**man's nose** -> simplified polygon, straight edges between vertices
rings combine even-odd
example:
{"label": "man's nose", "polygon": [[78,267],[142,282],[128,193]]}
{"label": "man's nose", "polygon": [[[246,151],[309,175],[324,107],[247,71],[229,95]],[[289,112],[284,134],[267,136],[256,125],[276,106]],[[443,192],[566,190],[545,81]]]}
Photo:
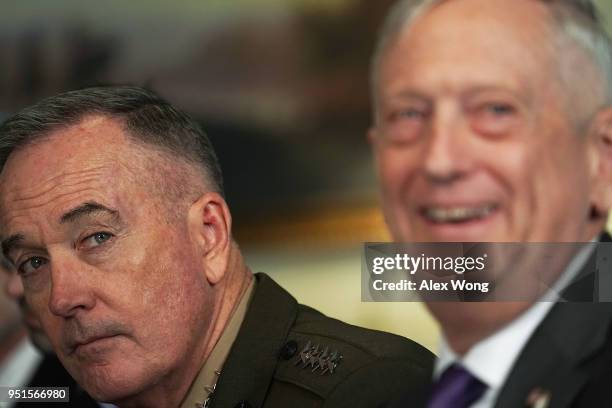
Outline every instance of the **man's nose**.
{"label": "man's nose", "polygon": [[95,297],[88,282],[87,275],[87,267],[77,260],[69,259],[57,259],[52,262],[51,269],[51,287],[49,301],[49,308],[52,313],[58,316],[66,318],[74,316],[81,311],[89,310],[93,308],[95,304]]}
{"label": "man's nose", "polygon": [[470,130],[464,120],[458,115],[451,112],[441,112],[433,117],[423,157],[423,171],[428,181],[438,184],[450,183],[461,178],[469,172],[473,166],[474,152],[470,151]]}

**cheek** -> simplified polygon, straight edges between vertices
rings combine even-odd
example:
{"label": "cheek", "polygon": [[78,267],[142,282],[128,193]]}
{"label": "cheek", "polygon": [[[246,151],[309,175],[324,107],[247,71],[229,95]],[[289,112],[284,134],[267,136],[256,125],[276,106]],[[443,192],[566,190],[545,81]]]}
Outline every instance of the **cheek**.
{"label": "cheek", "polygon": [[544,240],[562,240],[575,235],[577,231],[570,231],[576,223],[567,223],[567,219],[584,220],[588,210],[588,192],[586,155],[583,144],[576,142],[576,136],[559,132],[555,134],[540,133],[540,143],[530,143],[525,149],[510,151],[512,155],[503,160],[516,167],[510,178],[515,195],[513,208],[517,223],[526,231],[527,239]]}
{"label": "cheek", "polygon": [[[589,194],[590,186],[587,180],[589,180],[587,164],[583,157],[577,154],[576,150],[558,158],[555,163],[549,163],[546,180],[541,180],[540,201],[547,203],[541,206],[549,208],[548,212],[559,217],[559,221],[564,218],[579,220],[586,214],[589,202]],[[577,145],[576,149],[580,149]]]}
{"label": "cheek", "polygon": [[[532,208],[534,203],[535,195],[541,188],[537,186],[541,175],[537,167],[542,165],[542,161],[546,156],[532,147],[518,142],[516,143],[507,143],[502,147],[492,148],[483,150],[482,159],[483,167],[496,185],[507,202],[506,208],[515,211],[518,207]],[[524,218],[527,214],[523,214],[520,218]]]}
{"label": "cheek", "polygon": [[154,246],[142,251],[148,253],[139,257],[137,263],[133,263],[130,267],[134,269],[134,275],[141,277],[132,282],[136,285],[131,290],[133,321],[140,333],[152,347],[168,347],[170,339],[175,344],[184,344],[187,338],[191,338],[191,332],[194,328],[194,320],[203,319],[202,313],[205,303],[208,298],[206,282],[199,270],[196,261],[186,245],[180,246],[181,238],[175,237],[167,239],[152,241],[161,243],[172,242],[172,246],[164,245]]}
{"label": "cheek", "polygon": [[400,199],[404,188],[406,184],[414,175],[416,171],[415,165],[415,161],[412,154],[403,151],[399,148],[395,149],[390,148],[386,149],[382,148],[377,153],[377,164],[380,182],[383,195],[386,200],[393,200],[387,204],[395,205],[394,201]]}
{"label": "cheek", "polygon": [[49,299],[49,290],[29,290],[29,288],[26,284],[25,297],[25,301],[32,312],[41,322],[47,331],[47,325],[49,325],[55,320],[55,316],[51,312],[48,307]]}

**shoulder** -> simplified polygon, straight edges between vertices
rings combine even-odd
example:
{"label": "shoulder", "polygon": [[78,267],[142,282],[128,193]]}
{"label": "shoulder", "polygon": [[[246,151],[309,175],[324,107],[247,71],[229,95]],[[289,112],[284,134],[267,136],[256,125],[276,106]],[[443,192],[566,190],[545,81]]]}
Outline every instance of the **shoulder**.
{"label": "shoulder", "polygon": [[420,390],[429,382],[434,358],[433,354],[417,343],[396,335],[354,326],[326,316],[308,306],[298,305],[297,317],[289,333],[287,344],[291,344],[292,348],[279,363],[275,375],[276,380],[298,387],[307,389],[323,400],[323,406],[338,407],[374,407],[394,399],[411,389]]}
{"label": "shoulder", "polygon": [[358,357],[365,360],[374,359],[397,358],[410,360],[416,365],[427,369],[431,368],[434,355],[424,347],[413,341],[397,335],[385,332],[358,327],[324,315],[313,308],[303,305],[298,305],[298,315],[292,331],[297,336],[302,336],[323,342],[335,343],[338,347],[345,347],[349,349],[354,349]]}
{"label": "shoulder", "polygon": [[[357,327],[326,316],[308,306],[300,305],[291,295],[265,274],[256,274],[257,285],[239,335],[224,368],[225,373],[239,373],[247,370],[249,377],[256,372],[260,386],[249,386],[251,379],[244,381],[242,395],[253,401],[258,401],[259,387],[265,387],[262,405],[266,407],[283,407],[300,408],[304,407],[365,408],[384,406],[407,392],[420,392],[429,382],[433,364],[433,355],[426,349],[413,341],[388,333]],[[222,374],[218,386],[219,394],[229,390]],[[235,383],[230,391],[234,394],[238,394]]]}

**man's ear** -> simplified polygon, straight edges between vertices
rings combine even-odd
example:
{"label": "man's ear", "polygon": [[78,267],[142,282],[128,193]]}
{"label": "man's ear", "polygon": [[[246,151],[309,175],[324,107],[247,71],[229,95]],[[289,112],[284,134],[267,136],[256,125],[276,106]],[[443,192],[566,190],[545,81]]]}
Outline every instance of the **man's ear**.
{"label": "man's ear", "polygon": [[209,192],[201,196],[197,201],[193,203],[189,211],[188,222],[189,231],[201,257],[202,266],[208,280],[213,285],[219,282],[224,276],[229,264],[232,246],[231,231],[231,216],[228,206],[219,193]]}
{"label": "man's ear", "polygon": [[607,213],[612,207],[612,107],[602,110],[597,114],[592,126],[589,143],[591,143],[590,149],[592,153],[591,156],[591,175],[593,182],[592,199],[592,204],[596,213],[603,214]]}

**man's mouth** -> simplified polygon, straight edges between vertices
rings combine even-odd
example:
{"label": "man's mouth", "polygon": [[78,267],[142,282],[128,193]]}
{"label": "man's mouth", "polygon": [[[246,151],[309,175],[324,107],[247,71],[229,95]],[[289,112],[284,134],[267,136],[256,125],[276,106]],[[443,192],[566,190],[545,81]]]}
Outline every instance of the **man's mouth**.
{"label": "man's mouth", "polygon": [[420,213],[427,221],[437,224],[444,224],[448,223],[455,224],[465,223],[486,218],[498,209],[497,204],[484,204],[486,205],[474,206],[426,206],[421,208]]}
{"label": "man's mouth", "polygon": [[110,334],[104,335],[94,336],[82,339],[77,339],[71,342],[69,349],[71,354],[78,351],[78,350],[95,343],[116,337],[119,334]]}

